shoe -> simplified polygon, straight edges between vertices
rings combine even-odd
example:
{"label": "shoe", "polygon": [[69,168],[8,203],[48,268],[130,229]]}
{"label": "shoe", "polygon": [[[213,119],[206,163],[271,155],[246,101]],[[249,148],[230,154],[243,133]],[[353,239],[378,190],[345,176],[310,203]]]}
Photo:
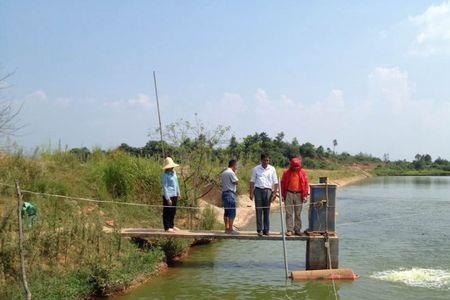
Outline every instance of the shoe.
{"label": "shoe", "polygon": [[174,231],[174,229],[172,228],[170,228],[164,231],[169,232],[173,233]]}
{"label": "shoe", "polygon": [[297,231],[296,230],[295,235],[300,236],[302,236],[302,232],[301,231]]}
{"label": "shoe", "polygon": [[239,235],[240,234],[239,231],[233,230],[231,231],[229,231],[228,234],[233,235]]}
{"label": "shoe", "polygon": [[270,235],[269,232],[263,232],[263,235],[268,236]]}
{"label": "shoe", "polygon": [[286,236],[291,236],[292,235],[292,231],[287,231],[286,234]]}
{"label": "shoe", "polygon": [[257,232],[258,236],[261,237],[263,236],[263,233],[261,232]]}
{"label": "shoe", "polygon": [[179,228],[174,226],[172,229],[175,231],[179,231],[180,229]]}

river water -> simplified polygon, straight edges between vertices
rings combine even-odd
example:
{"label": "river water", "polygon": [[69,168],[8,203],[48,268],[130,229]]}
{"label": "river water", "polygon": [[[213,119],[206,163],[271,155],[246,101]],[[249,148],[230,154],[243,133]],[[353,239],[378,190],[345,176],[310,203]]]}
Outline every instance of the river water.
{"label": "river water", "polygon": [[[450,299],[450,177],[376,177],[339,189],[337,196],[337,229],[340,239],[340,266],[351,268],[362,277],[354,282],[323,282],[293,282],[285,280],[281,241],[247,241],[229,240],[194,248],[190,256],[166,273],[133,290],[128,294],[115,299],[296,299]],[[291,241],[287,243],[289,270],[302,270],[305,266],[305,242]],[[271,231],[280,231],[280,215],[273,211],[271,218]],[[304,211],[303,218],[306,227],[307,217]],[[247,230],[256,228],[252,223]]]}

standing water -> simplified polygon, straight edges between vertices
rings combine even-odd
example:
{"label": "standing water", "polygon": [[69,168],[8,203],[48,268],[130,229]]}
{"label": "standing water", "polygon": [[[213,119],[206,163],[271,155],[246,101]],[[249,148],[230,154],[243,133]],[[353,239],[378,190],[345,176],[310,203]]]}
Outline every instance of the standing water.
{"label": "standing water", "polygon": [[[336,282],[335,286],[329,281],[293,282],[284,278],[284,267],[281,241],[250,241],[228,240],[195,248],[191,255],[165,274],[154,278],[151,282],[133,290],[128,294],[115,299],[273,299],[450,299],[450,177],[377,177],[337,190],[337,229],[340,239],[340,266],[351,268],[362,277],[354,282]],[[305,266],[305,242],[289,241],[286,245],[290,270],[302,270]],[[280,231],[280,218],[278,212],[273,212],[271,219],[271,231]],[[305,228],[307,224],[306,208],[302,219]],[[253,230],[255,225],[251,224],[247,229]]]}

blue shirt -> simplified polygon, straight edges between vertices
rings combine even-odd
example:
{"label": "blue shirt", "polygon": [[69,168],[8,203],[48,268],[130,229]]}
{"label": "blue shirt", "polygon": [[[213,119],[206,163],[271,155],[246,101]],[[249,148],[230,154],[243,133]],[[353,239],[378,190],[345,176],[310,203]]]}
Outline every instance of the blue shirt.
{"label": "blue shirt", "polygon": [[165,199],[168,200],[172,197],[180,196],[180,191],[177,176],[175,171],[173,171],[173,173],[164,172],[162,178],[162,188],[163,194]]}

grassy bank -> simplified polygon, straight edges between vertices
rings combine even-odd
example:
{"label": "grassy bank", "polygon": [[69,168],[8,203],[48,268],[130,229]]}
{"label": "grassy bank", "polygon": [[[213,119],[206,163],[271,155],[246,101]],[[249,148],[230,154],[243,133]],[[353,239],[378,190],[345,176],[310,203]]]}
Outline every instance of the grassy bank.
{"label": "grassy bank", "polygon": [[[187,240],[160,240],[147,244],[140,244],[121,237],[117,231],[122,227],[161,227],[160,208],[141,207],[107,203],[97,203],[69,200],[45,196],[31,195],[24,193],[24,200],[32,203],[38,207],[38,218],[33,227],[25,229],[25,246],[28,277],[31,290],[35,299],[78,299],[93,295],[106,295],[126,288],[135,283],[137,278],[146,278],[155,272],[161,264],[185,252],[193,241]],[[161,170],[159,161],[150,159],[136,158],[119,152],[107,153],[97,151],[88,159],[69,153],[42,154],[34,158],[26,158],[20,155],[1,155],[0,160],[0,182],[12,184],[15,179],[19,180],[23,189],[45,193],[84,197],[109,201],[128,202],[147,204],[160,204],[160,182]],[[14,195],[14,188],[0,185],[0,299],[19,299],[23,297],[20,281],[17,230],[17,201]],[[204,215],[193,215],[193,226],[216,226],[214,220],[207,223],[198,221],[208,219],[207,211]],[[107,220],[114,220],[115,228],[112,233],[105,233],[103,229]],[[179,210],[177,219],[182,226],[187,224],[188,217],[187,213]]]}
{"label": "grassy bank", "polygon": [[[16,179],[20,181],[22,189],[44,193],[100,199],[109,202],[101,203],[70,200],[42,195],[24,194],[25,199],[38,207],[38,221],[30,228],[25,229],[26,264],[30,287],[35,299],[79,299],[94,295],[105,295],[117,292],[135,284],[137,280],[147,278],[156,272],[161,265],[184,253],[191,244],[192,240],[157,240],[150,243],[136,242],[121,237],[117,230],[124,227],[161,227],[161,208],[115,204],[111,202],[161,205],[160,194],[161,161],[151,158],[141,158],[118,152],[93,151],[89,156],[67,152],[42,153],[30,158],[20,155],[0,155],[0,182],[13,184]],[[0,185],[0,299],[21,299],[23,294],[20,278],[16,212],[17,201],[12,187]],[[177,226],[184,228],[203,229],[220,228],[213,211],[207,209],[202,212],[179,209],[177,213]],[[328,176],[333,183],[341,179],[360,176],[364,173],[361,169],[348,166],[341,166],[331,170],[309,170],[310,182],[317,182],[319,177]],[[246,194],[253,164],[242,165],[238,173],[241,180],[238,192]],[[104,232],[105,222],[113,220],[115,225],[111,233]],[[211,174],[220,174],[222,166],[216,164]],[[179,205],[188,206],[193,204],[187,196]],[[212,181],[205,178],[208,186]],[[281,167],[277,173],[283,173]]]}
{"label": "grassy bank", "polygon": [[412,169],[402,169],[386,167],[382,167],[380,166],[374,170],[374,173],[378,176],[450,176],[450,171],[448,170],[431,168],[429,169],[418,170]]}

